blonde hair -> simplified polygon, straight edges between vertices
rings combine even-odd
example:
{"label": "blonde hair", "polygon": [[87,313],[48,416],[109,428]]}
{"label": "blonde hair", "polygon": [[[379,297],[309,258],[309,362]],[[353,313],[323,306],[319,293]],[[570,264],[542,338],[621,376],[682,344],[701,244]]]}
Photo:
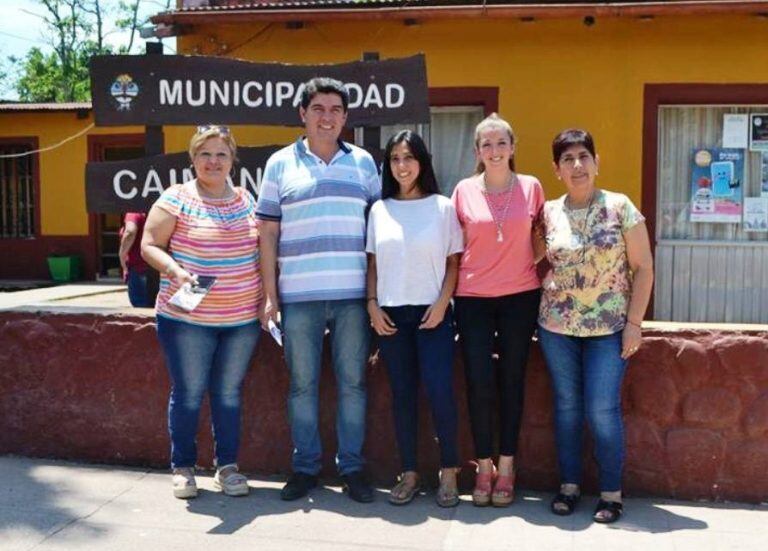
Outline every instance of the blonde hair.
{"label": "blonde hair", "polygon": [[[512,147],[516,144],[516,138],[513,129],[509,123],[494,112],[483,120],[476,126],[475,133],[475,149],[479,150],[481,134],[489,130],[501,130],[507,133],[510,138]],[[475,170],[476,174],[482,174],[485,170],[485,166],[482,160],[478,159]],[[509,162],[509,166],[512,171],[515,171],[514,152],[510,157]]]}
{"label": "blonde hair", "polygon": [[214,125],[209,125],[202,127],[198,127],[197,131],[190,140],[188,152],[192,161],[197,153],[207,140],[214,138],[220,138],[226,145],[230,151],[234,163],[237,159],[236,157],[237,151],[237,145],[230,131],[226,126]]}

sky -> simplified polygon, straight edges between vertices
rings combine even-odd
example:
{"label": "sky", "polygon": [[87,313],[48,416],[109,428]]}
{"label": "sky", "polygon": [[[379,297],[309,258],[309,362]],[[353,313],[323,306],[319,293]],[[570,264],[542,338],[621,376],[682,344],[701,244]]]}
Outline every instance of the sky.
{"label": "sky", "polygon": [[[2,67],[8,68],[7,57],[12,56],[23,57],[30,48],[36,46],[47,52],[51,50],[50,46],[44,39],[44,25],[41,19],[32,14],[43,14],[45,9],[33,0],[0,0],[0,61]],[[128,32],[113,32],[106,37],[106,41],[114,46],[127,45],[130,37]],[[163,10],[161,6],[151,0],[144,0],[144,10],[148,13],[156,13]],[[7,86],[0,86],[0,97],[7,99],[16,99]],[[143,51],[145,41],[136,35],[134,42],[134,53]],[[165,38],[164,42],[174,49],[176,40]],[[113,18],[106,23],[106,28],[114,28]],[[174,53],[169,48],[166,53]]]}

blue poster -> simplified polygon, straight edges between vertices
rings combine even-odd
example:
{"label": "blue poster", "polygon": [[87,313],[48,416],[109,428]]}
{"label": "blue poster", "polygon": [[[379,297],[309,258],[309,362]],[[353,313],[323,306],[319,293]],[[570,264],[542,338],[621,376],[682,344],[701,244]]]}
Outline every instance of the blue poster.
{"label": "blue poster", "polygon": [[738,223],[742,222],[745,153],[743,149],[720,148],[694,149],[692,153],[691,201],[690,222]]}

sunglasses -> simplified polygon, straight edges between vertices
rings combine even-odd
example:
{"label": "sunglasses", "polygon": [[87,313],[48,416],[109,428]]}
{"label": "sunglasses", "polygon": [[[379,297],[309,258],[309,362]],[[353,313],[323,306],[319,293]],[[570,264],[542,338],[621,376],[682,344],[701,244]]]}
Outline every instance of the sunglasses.
{"label": "sunglasses", "polygon": [[210,125],[201,125],[197,126],[196,134],[201,134],[212,130],[216,131],[220,134],[225,136],[230,135],[230,128],[227,126],[218,125],[214,125],[208,124]]}

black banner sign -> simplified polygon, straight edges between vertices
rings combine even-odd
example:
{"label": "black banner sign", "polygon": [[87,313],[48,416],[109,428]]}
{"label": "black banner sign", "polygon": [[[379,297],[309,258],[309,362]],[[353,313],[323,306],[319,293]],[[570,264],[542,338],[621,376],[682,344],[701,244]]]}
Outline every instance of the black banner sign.
{"label": "black banner sign", "polygon": [[301,126],[298,110],[304,82],[315,76],[328,76],[342,80],[350,94],[348,126],[353,127],[430,122],[425,57],[421,54],[406,58],[327,65],[294,65],[274,63],[256,63],[226,58],[198,56],[94,56],[90,65],[92,101],[96,126],[132,125],[190,125],[208,123]]}
{"label": "black banner sign", "polygon": [[[172,184],[185,182],[194,178],[188,152],[154,156],[131,160],[91,163],[86,164],[86,206],[88,212],[103,213],[130,212],[147,212],[160,194]],[[239,162],[234,166],[234,175],[230,179],[232,184],[245,187],[257,197],[263,169],[269,156],[284,146],[273,145],[261,147],[238,147]]]}
{"label": "black banner sign", "polygon": [[[86,209],[90,213],[147,212],[165,189],[174,184],[189,181],[195,177],[191,165],[188,152],[143,157],[138,159],[104,162],[92,162],[86,164]],[[244,187],[257,198],[264,167],[269,157],[284,145],[270,145],[261,147],[238,147],[237,154],[239,161],[234,167],[234,173],[228,180],[234,185]],[[368,149],[377,164],[381,162],[383,154],[381,150]]]}

